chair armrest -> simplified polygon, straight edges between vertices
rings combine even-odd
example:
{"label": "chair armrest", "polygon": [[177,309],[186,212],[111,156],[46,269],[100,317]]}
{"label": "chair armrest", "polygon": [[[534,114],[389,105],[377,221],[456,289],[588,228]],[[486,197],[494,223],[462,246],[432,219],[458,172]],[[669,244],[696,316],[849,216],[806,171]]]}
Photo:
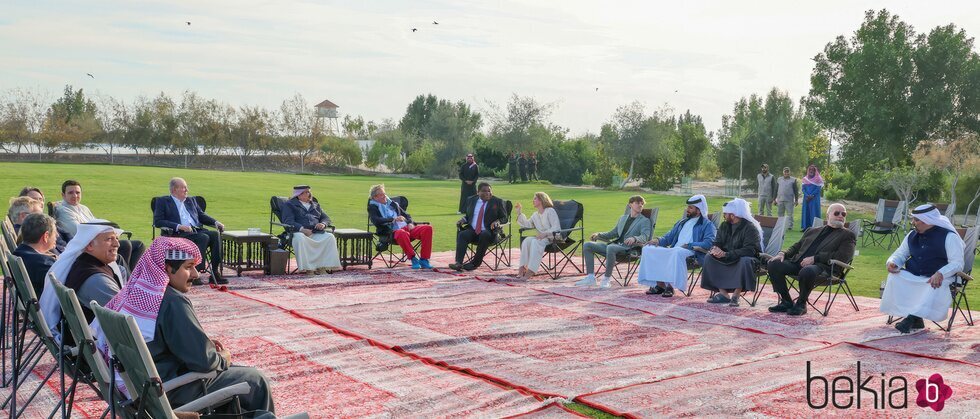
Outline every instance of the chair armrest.
{"label": "chair armrest", "polygon": [[519,229],[519,233],[523,233],[523,232],[532,230],[536,230],[536,229],[532,227],[530,228],[526,228],[522,227],[520,228]]}
{"label": "chair armrest", "polygon": [[130,231],[125,231],[125,229],[122,233],[122,236],[125,236],[127,240],[131,240],[132,236],[133,233]]}
{"label": "chair armrest", "polygon": [[161,235],[170,236],[174,235],[174,230],[168,227],[159,227],[159,229],[161,233]]}
{"label": "chair armrest", "polygon": [[291,225],[277,222],[272,222],[271,224],[282,227],[283,228],[288,232],[295,232],[295,227]]}
{"label": "chair armrest", "polygon": [[228,400],[237,395],[244,395],[250,393],[251,389],[248,383],[242,382],[229,387],[223,388],[174,409],[174,411],[189,412],[202,410],[208,407],[215,406]]}
{"label": "chair armrest", "polygon": [[699,246],[694,246],[693,249],[696,252],[704,253],[708,253],[708,249],[705,249]]}
{"label": "chair armrest", "polygon": [[324,231],[328,230],[332,233],[335,232],[336,228],[336,226],[332,225],[327,225]]}
{"label": "chair armrest", "polygon": [[855,269],[850,265],[846,263],[836,260],[832,259],[830,262],[831,265],[835,265],[842,268],[842,269],[846,269],[848,270]]}
{"label": "chair armrest", "polygon": [[957,276],[962,279],[964,284],[973,280],[972,276],[964,272],[960,271],[955,274]]}
{"label": "chair armrest", "polygon": [[430,225],[431,223],[427,221],[414,221],[413,224],[420,225]]}
{"label": "chair armrest", "polygon": [[305,412],[301,412],[303,413],[299,413],[283,417],[280,417],[280,419],[310,419],[309,415]]}
{"label": "chair armrest", "polygon": [[217,373],[218,372],[213,371],[206,373],[194,373],[196,372],[187,373],[169,380],[163,384],[164,391],[167,392],[187,384],[204,379],[211,379],[216,377]]}
{"label": "chair armrest", "polygon": [[763,261],[767,262],[771,259],[775,257],[775,255],[770,255],[764,252],[759,254],[759,258]]}

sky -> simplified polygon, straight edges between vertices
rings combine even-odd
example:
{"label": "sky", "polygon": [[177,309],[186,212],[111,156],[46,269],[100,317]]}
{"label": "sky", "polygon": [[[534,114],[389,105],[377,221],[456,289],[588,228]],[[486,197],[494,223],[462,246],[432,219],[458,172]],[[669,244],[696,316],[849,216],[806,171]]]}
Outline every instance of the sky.
{"label": "sky", "polygon": [[89,1],[7,0],[0,2],[0,92],[15,88],[39,89],[55,97],[69,84],[91,94],[104,94],[130,101],[140,95],[154,96],[162,92],[178,97],[185,89],[235,105],[274,108],[299,92],[312,106],[326,98],[340,106],[340,115],[360,115],[369,120],[400,119],[409,103],[421,93],[469,103],[477,112],[504,106],[514,93],[554,105],[551,121],[570,129],[571,135],[598,131],[619,106],[638,100],[650,111],[665,108],[701,115],[708,129],[715,132],[740,98],[778,88],[797,99],[807,94],[814,56],[839,35],[850,37],[863,21],[865,10],[886,8],[921,33],[952,22],[973,37],[980,35],[980,2],[974,1],[683,1],[452,1],[448,0],[378,1],[209,0],[205,1]]}

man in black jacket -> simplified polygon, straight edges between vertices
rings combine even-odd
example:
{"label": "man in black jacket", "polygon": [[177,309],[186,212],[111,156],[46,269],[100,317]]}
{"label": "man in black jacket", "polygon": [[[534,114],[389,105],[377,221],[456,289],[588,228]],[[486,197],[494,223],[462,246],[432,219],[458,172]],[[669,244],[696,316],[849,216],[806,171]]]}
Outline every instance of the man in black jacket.
{"label": "man in black jacket", "polygon": [[[835,202],[827,210],[828,225],[808,229],[800,240],[784,252],[780,252],[768,262],[768,270],[774,291],[780,296],[780,302],[776,305],[768,308],[770,312],[785,312],[793,317],[807,313],[808,296],[814,287],[816,279],[831,272],[830,260],[837,260],[848,264],[852,261],[856,243],[856,235],[844,226],[846,215],[845,206]],[[789,275],[797,275],[799,284],[799,296],[794,303],[789,293],[785,277]]]}
{"label": "man in black jacket", "polygon": [[331,224],[330,219],[313,196],[310,186],[306,185],[294,186],[292,198],[285,202],[281,209],[283,223],[291,226],[293,230],[291,244],[297,259],[297,267],[299,271],[312,272],[319,274],[341,269],[341,264],[336,239],[332,233],[326,230]]}
{"label": "man in black jacket", "polygon": [[[479,186],[477,195],[472,197],[467,201],[465,215],[457,223],[460,228],[457,238],[455,263],[448,265],[452,269],[459,271],[466,270],[471,271],[479,267],[488,248],[492,242],[497,229],[503,224],[508,223],[508,215],[504,203],[500,198],[494,197],[489,183],[481,182]],[[469,243],[478,243],[473,258],[464,264],[463,262]]]}
{"label": "man in black jacket", "polygon": [[57,238],[56,223],[54,219],[44,214],[36,213],[25,216],[21,225],[20,232],[22,242],[12,253],[16,256],[21,257],[28,272],[28,275],[37,296],[42,294],[46,274],[55,261],[55,254],[51,252],[55,247]]}
{"label": "man in black jacket", "polygon": [[466,156],[466,161],[460,166],[459,173],[459,178],[461,181],[461,189],[458,213],[462,214],[465,208],[466,200],[477,194],[476,187],[476,183],[479,177],[479,168],[472,153],[471,153]]}
{"label": "man in black jacket", "polygon": [[[154,210],[154,226],[158,228],[166,227],[172,230],[177,237],[187,238],[196,244],[203,255],[209,247],[211,251],[211,281],[220,284],[228,284],[227,280],[223,278],[221,273],[222,253],[220,234],[224,229],[224,225],[203,211],[197,204],[194,198],[188,196],[188,189],[186,180],[176,177],[170,180],[170,189],[171,195],[158,198]],[[205,263],[203,259],[198,267],[199,271],[205,271]],[[204,225],[214,226],[218,231],[203,229]]]}

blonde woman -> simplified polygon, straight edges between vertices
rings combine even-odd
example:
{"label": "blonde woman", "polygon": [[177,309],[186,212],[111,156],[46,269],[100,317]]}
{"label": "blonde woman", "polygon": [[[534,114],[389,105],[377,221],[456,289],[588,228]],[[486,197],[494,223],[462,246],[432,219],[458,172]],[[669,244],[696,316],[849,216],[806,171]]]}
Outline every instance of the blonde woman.
{"label": "blonde woman", "polygon": [[545,192],[538,192],[534,194],[533,205],[536,210],[528,220],[522,212],[522,208],[520,202],[514,207],[518,214],[518,224],[523,228],[533,228],[539,232],[536,236],[526,238],[521,244],[520,263],[517,276],[518,279],[528,279],[534,276],[540,265],[543,255],[546,246],[552,242],[555,233],[561,229],[557,213],[554,209],[552,199]]}

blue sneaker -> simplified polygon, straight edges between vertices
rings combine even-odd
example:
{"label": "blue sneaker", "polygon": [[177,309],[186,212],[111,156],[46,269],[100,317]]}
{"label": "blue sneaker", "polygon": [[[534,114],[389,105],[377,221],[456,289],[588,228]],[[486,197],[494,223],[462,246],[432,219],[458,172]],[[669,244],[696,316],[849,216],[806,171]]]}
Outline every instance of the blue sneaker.
{"label": "blue sneaker", "polygon": [[421,259],[420,258],[419,263],[422,269],[432,269],[432,267],[428,259]]}
{"label": "blue sneaker", "polygon": [[411,261],[412,261],[412,265],[411,268],[414,269],[421,269],[420,260],[418,257],[413,257]]}

